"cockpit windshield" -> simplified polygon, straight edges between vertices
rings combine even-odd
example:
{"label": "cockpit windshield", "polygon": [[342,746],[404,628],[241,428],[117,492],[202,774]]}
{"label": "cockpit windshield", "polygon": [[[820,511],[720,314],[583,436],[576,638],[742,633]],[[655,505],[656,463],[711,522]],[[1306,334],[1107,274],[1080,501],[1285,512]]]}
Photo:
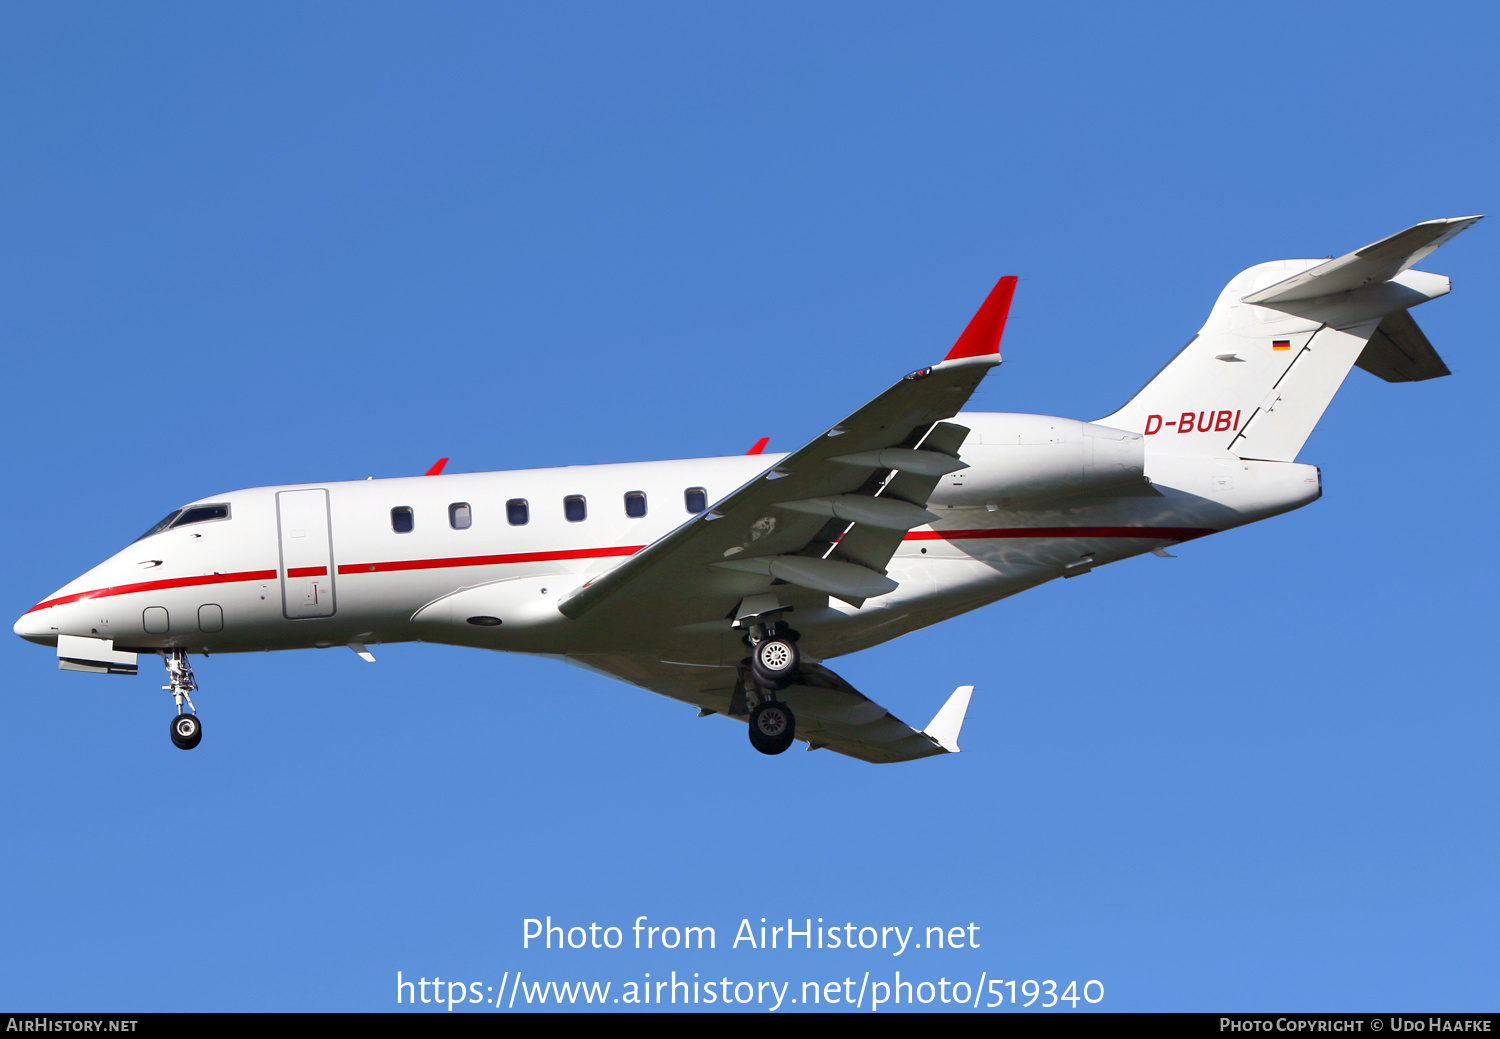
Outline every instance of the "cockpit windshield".
{"label": "cockpit windshield", "polygon": [[207,504],[187,507],[175,510],[139,537],[137,541],[145,539],[169,529],[173,529],[187,525],[215,520],[226,520],[230,518],[230,506],[226,504]]}

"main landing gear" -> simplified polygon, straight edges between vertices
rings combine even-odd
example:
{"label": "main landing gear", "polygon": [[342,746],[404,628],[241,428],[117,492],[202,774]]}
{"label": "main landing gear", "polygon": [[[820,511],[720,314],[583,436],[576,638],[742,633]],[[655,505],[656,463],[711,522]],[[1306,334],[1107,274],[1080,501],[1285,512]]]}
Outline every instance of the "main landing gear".
{"label": "main landing gear", "polygon": [[773,618],[757,617],[744,618],[751,650],[748,669],[750,681],[746,683],[747,704],[750,708],[749,736],[752,746],[763,754],[779,754],[789,749],[795,737],[795,715],[785,703],[775,698],[775,694],[791,685],[797,678],[800,660],[795,634]]}
{"label": "main landing gear", "polygon": [[[171,721],[170,736],[174,745],[183,750],[193,749],[201,740],[202,728],[190,695],[198,687],[186,652],[179,648],[162,651],[170,683],[161,688],[172,693],[176,704],[177,714]],[[191,713],[184,713],[184,701]]]}

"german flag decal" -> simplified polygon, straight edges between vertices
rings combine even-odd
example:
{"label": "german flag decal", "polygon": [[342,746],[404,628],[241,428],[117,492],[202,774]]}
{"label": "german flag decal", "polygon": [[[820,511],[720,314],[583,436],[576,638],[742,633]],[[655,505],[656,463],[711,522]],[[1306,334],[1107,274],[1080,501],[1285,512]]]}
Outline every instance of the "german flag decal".
{"label": "german flag decal", "polygon": [[1289,351],[1291,347],[1290,341],[1281,340],[1279,341],[1273,341],[1272,345],[1273,351]]}

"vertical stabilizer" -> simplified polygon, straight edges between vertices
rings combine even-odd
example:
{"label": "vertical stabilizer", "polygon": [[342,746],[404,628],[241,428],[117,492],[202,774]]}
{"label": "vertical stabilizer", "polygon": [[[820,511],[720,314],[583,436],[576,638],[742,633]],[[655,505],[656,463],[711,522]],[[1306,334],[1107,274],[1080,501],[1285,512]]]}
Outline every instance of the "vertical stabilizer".
{"label": "vertical stabilizer", "polygon": [[1356,362],[1384,378],[1403,381],[1446,374],[1447,370],[1405,311],[1450,291],[1448,278],[1411,269],[1412,264],[1481,218],[1473,216],[1426,222],[1333,260],[1283,260],[1260,264],[1238,274],[1222,292],[1199,334],[1126,406],[1098,423],[1145,434],[1149,450],[1196,454],[1230,452],[1246,458],[1293,461],[1342,382]]}

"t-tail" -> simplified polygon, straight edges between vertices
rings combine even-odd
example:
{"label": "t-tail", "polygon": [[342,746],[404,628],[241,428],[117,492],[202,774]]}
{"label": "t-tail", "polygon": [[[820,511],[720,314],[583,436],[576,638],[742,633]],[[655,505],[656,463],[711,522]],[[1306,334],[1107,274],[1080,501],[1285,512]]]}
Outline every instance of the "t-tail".
{"label": "t-tail", "polygon": [[1448,369],[1410,315],[1410,308],[1450,292],[1449,278],[1411,268],[1481,216],[1426,221],[1334,260],[1276,260],[1244,270],[1225,287],[1198,335],[1122,409],[1098,423],[1144,434],[1152,452],[1231,453],[1242,458],[1293,461],[1351,368],[1356,365],[1390,382],[1418,381],[1450,374]]}

